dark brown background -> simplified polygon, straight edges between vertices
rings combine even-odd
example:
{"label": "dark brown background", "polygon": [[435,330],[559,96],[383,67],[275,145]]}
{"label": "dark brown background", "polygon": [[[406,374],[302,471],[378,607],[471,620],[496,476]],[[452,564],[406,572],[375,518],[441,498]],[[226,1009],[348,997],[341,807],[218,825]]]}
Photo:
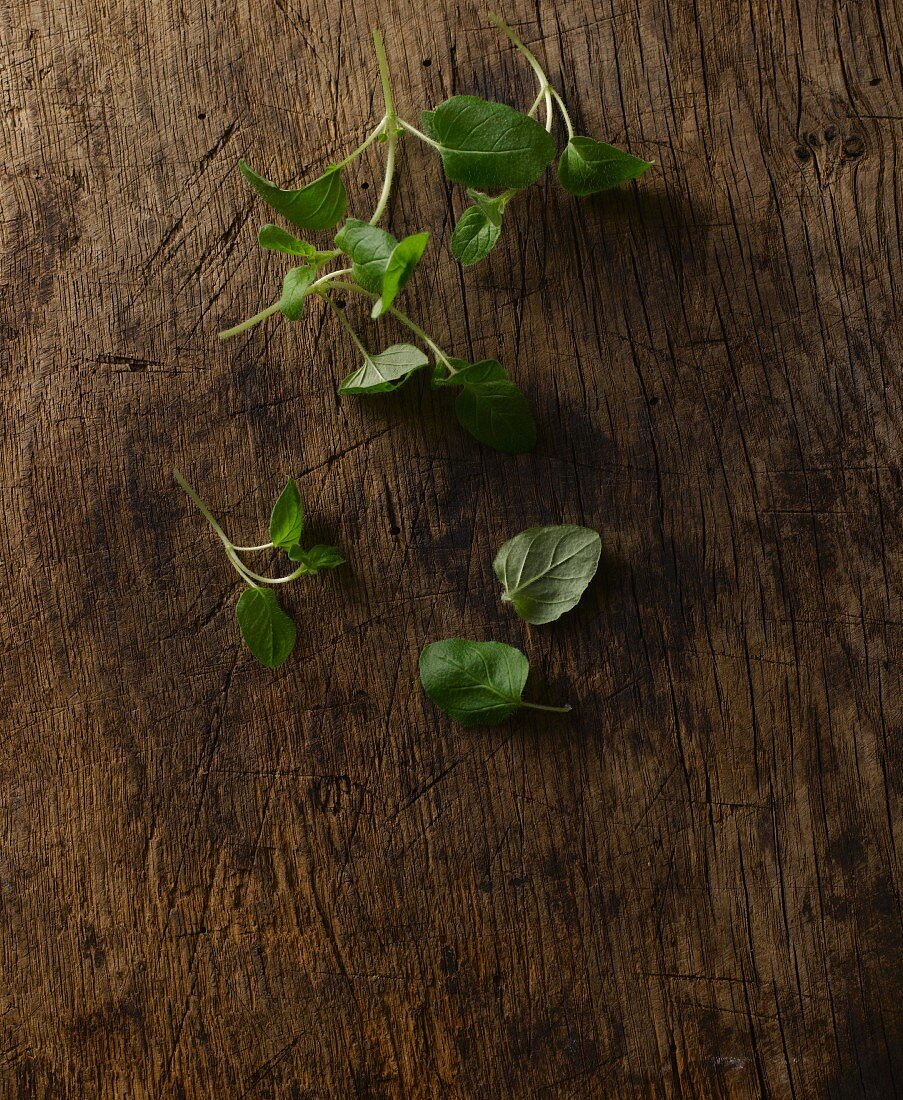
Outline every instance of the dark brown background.
{"label": "dark brown background", "polygon": [[[98,3],[13,1],[0,12],[7,62],[0,77],[4,486],[0,1063],[5,1094],[29,1097],[888,1097],[903,1086],[895,742],[900,733],[900,345],[892,326],[901,277],[899,14],[887,3],[612,3],[509,0],[504,12],[548,66],[584,129],[658,162],[641,183],[580,203],[547,179],[512,206],[504,240],[487,264],[462,272],[446,249],[463,194],[445,184],[430,151],[408,141],[389,223],[397,234],[430,227],[434,243],[405,303],[451,351],[469,358],[498,355],[529,394],[542,431],[534,454],[513,459],[480,447],[457,427],[448,397],[417,383],[387,400],[337,399],[334,388],[355,357],[322,308],[220,347],[215,332],[273,299],[283,264],[256,251],[255,230],[268,216],[236,172],[240,154],[277,180],[302,180],[351,148],[379,115],[369,26],[383,26],[400,110],[408,117],[460,90],[528,104],[533,77],[477,7],[449,2]],[[261,670],[240,643],[232,609],[239,587],[216,541],[169,477],[181,465],[237,540],[257,541],[286,476],[298,477],[317,539],[339,543],[351,567],[291,588],[299,647],[280,672]],[[531,656],[531,697],[575,704],[572,719],[523,718],[496,729],[456,729],[421,694],[415,660],[424,642],[455,634],[514,642]],[[601,530],[607,554],[600,579],[577,612],[549,628],[527,629],[498,600],[490,561],[501,542],[528,524],[584,522]],[[354,213],[368,213],[381,175],[375,155],[348,173]]]}

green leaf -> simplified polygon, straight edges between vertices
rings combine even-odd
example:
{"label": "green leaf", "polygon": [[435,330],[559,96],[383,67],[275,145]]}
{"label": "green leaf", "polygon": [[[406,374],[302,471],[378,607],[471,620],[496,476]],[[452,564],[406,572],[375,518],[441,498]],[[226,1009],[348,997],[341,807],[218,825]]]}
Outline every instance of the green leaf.
{"label": "green leaf", "polygon": [[573,136],[559,158],[558,173],[560,182],[567,191],[576,196],[587,196],[641,176],[652,164],[605,143],[584,136]]}
{"label": "green leaf", "polygon": [[601,540],[598,533],[588,528],[574,525],[530,527],[501,546],[493,564],[495,574],[503,586],[502,600],[512,602],[518,615],[528,623],[536,625],[552,622],[576,606],[597,570],[601,552]]}
{"label": "green leaf", "polygon": [[425,647],[420,656],[419,667],[421,683],[432,702],[454,720],[463,725],[494,724],[505,720],[522,707],[563,712],[570,707],[547,707],[523,701],[522,694],[529,672],[529,661],[519,649],[497,642],[478,642],[454,638],[433,643]]}
{"label": "green leaf", "polygon": [[308,550],[304,550],[301,546],[296,544],[288,549],[288,556],[294,561],[305,566],[307,573],[315,574],[325,569],[332,569],[344,564],[345,560],[336,547],[324,545],[317,545]]}
{"label": "green leaf", "polygon": [[480,385],[485,383],[507,381],[507,375],[502,364],[495,360],[484,360],[472,364],[462,360],[452,357],[449,361],[454,369],[454,374],[449,375],[444,373],[445,367],[441,364],[437,364],[432,383],[437,388],[446,386],[465,385]]}
{"label": "green leaf", "polygon": [[376,394],[394,391],[406,382],[415,372],[428,364],[428,357],[418,348],[409,344],[398,344],[390,347],[378,355],[367,355],[362,366],[343,380],[339,387],[339,394]]}
{"label": "green leaf", "polygon": [[501,227],[503,215],[508,202],[514,195],[509,191],[494,197],[473,189],[468,189],[467,193],[474,203],[484,214],[489,222],[496,227]]}
{"label": "green leaf", "polygon": [[330,229],[342,220],[348,202],[340,168],[329,168],[320,178],[305,186],[286,190],[271,183],[243,161],[239,161],[239,167],[244,177],[265,202],[299,229]]}
{"label": "green leaf", "polygon": [[421,683],[432,702],[454,720],[464,725],[499,723],[510,716],[521,706],[521,696],[529,673],[529,662],[520,650],[497,642],[477,642],[461,639],[448,639],[430,644],[423,649],[419,661]]}
{"label": "green leaf", "polygon": [[471,96],[455,96],[440,104],[434,111],[422,113],[423,124],[428,134],[438,144],[446,176],[452,181],[481,190],[529,187],[556,156],[555,140],[538,122],[506,105]]}
{"label": "green leaf", "polygon": [[371,293],[379,295],[382,291],[382,281],[392,255],[399,242],[389,233],[377,227],[356,219],[349,218],[335,238],[336,245],[351,258],[353,276],[364,289]]}
{"label": "green leaf", "polygon": [[306,294],[309,287],[315,277],[316,269],[309,266],[294,267],[286,272],[283,281],[282,293],[278,304],[280,310],[286,318],[292,321],[299,319],[303,311]]}
{"label": "green leaf", "polygon": [[282,228],[270,223],[260,227],[258,234],[258,243],[263,248],[308,259],[312,259],[316,254],[316,249],[310,244],[295,237]]}
{"label": "green leaf", "polygon": [[480,206],[474,206],[465,210],[455,227],[451,241],[452,256],[464,265],[472,265],[485,258],[498,241],[500,234],[500,224],[494,224]]}
{"label": "green leaf", "polygon": [[248,182],[267,203],[296,227],[308,230],[324,230],[336,225],[344,215],[347,203],[347,197],[339,168],[331,168],[321,177],[298,189],[281,189],[257,173],[242,159],[238,166]]}
{"label": "green leaf", "polygon": [[272,224],[265,224],[258,232],[258,243],[263,248],[302,258],[308,263],[318,266],[334,258],[336,252],[330,251],[319,251],[312,245],[295,237],[280,227]]}
{"label": "green leaf", "polygon": [[259,662],[266,667],[275,668],[283,664],[294,648],[296,637],[295,623],[281,608],[275,595],[271,589],[259,588],[248,588],[241,595],[236,606],[236,615],[244,640]]}
{"label": "green leaf", "polygon": [[510,453],[523,453],[532,449],[536,439],[536,427],[526,398],[516,385],[508,379],[503,367],[497,360],[486,360],[471,364],[454,358],[450,360],[454,374],[443,376],[444,367],[438,363],[433,373],[432,385],[437,388],[461,385],[462,391],[456,399],[455,410],[459,421],[464,428],[482,442],[498,450]]}
{"label": "green leaf", "polygon": [[456,399],[455,410],[458,420],[467,431],[486,445],[507,453],[517,454],[531,451],[536,442],[536,427],[526,398],[516,385],[509,381],[483,383],[475,386],[466,385]]}
{"label": "green leaf", "polygon": [[303,527],[303,506],[298,488],[294,480],[290,478],[273,507],[269,524],[270,539],[275,547],[286,549],[299,541]]}
{"label": "green leaf", "polygon": [[390,308],[396,296],[410,278],[426,247],[429,237],[428,233],[423,232],[405,237],[395,246],[390,255],[381,282],[380,297],[373,307],[372,316],[375,320]]}

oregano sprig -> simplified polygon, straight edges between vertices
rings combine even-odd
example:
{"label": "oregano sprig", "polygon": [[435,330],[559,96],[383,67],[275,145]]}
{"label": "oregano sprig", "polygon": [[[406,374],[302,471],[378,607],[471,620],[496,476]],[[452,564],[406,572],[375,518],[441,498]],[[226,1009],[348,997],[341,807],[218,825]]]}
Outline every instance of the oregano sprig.
{"label": "oregano sprig", "polygon": [[[320,544],[306,550],[301,544],[304,521],[304,509],[296,483],[290,478],[273,507],[269,523],[269,541],[258,545],[240,546],[230,540],[204,502],[179,471],[174,468],[173,476],[205,518],[222,543],[228,559],[246,586],[236,604],[236,615],[243,638],[259,662],[266,667],[275,668],[283,664],[294,648],[296,637],[295,623],[282,609],[274,591],[266,586],[286,584],[304,575],[311,575],[343,564],[344,559],[335,547]],[[277,577],[264,576],[250,569],[242,559],[243,554],[272,550],[281,549],[297,567],[288,574]]]}
{"label": "oregano sprig", "polygon": [[[525,397],[495,359],[471,365],[446,353],[424,329],[394,305],[424,255],[429,235],[421,231],[399,240],[378,225],[388,208],[396,173],[398,149],[403,136],[413,136],[439,153],[447,179],[465,186],[471,204],[460,217],[452,235],[451,252],[464,265],[483,259],[498,242],[507,206],[516,195],[536,181],[557,156],[557,145],[551,131],[556,106],[568,131],[568,144],[559,159],[558,174],[563,186],[574,194],[586,195],[643,173],[648,163],[596,140],[577,135],[563,100],[528,47],[500,18],[491,17],[532,67],[540,87],[528,112],[470,95],[456,95],[421,115],[422,131],[397,113],[381,34],[372,31],[384,108],[382,117],[353,151],[300,188],[281,188],[241,161],[241,174],[264,201],[295,228],[310,231],[331,230],[344,220],[349,202],[341,172],[374,145],[386,148],[384,176],[377,203],[368,221],[350,217],[337,229],[332,248],[320,248],[269,222],[259,230],[260,247],[292,257],[298,263],[285,274],[279,298],[253,316],[219,333],[224,340],[244,333],[277,314],[292,322],[302,317],[307,299],[316,296],[328,302],[363,360],[360,367],[340,381],[340,394],[376,396],[397,390],[433,360],[432,385],[459,387],[454,407],[461,425],[479,440],[499,450],[517,454],[533,447],[537,431]],[[408,342],[371,352],[335,300],[339,291],[369,298],[371,319],[391,318],[409,330],[425,351]],[[544,106],[544,124],[533,117]]]}

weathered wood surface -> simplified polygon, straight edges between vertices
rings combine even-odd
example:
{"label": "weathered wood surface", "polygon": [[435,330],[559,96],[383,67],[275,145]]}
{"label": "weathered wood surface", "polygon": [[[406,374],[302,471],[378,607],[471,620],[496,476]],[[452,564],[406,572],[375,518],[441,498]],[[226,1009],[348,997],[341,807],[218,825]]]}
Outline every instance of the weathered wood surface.
{"label": "weathered wood surface", "polygon": [[[2,271],[4,536],[0,1073],[4,1094],[28,1097],[888,1097],[903,1088],[898,860],[901,606],[900,345],[894,322],[900,283],[900,14],[886,3],[509,3],[505,13],[561,80],[582,127],[659,162],[642,184],[584,204],[563,195],[552,177],[513,206],[505,241],[486,265],[461,273],[445,247],[462,194],[445,186],[430,152],[409,143],[390,223],[397,233],[433,228],[434,248],[405,300],[445,345],[470,358],[499,353],[536,407],[542,434],[534,455],[511,459],[482,449],[457,428],[447,397],[419,385],[372,403],[334,397],[353,355],[322,311],[220,347],[214,332],[271,300],[282,264],[254,247],[265,211],[240,182],[239,154],[281,179],[302,178],[359,141],[378,108],[368,27],[382,25],[403,114],[462,90],[528,104],[533,79],[478,8],[462,3],[101,3],[13,0],[2,8]],[[287,474],[298,476],[318,535],[345,548],[351,568],[295,587],[288,600],[301,622],[297,655],[275,675],[260,669],[239,642],[233,614],[237,583],[216,542],[170,479],[178,463],[237,537],[254,541]],[[499,729],[455,729],[423,698],[414,670],[422,643],[453,634],[513,641],[531,655],[535,695],[576,704],[572,720],[523,719]],[[497,599],[490,559],[503,539],[529,525],[561,520],[598,526],[607,548],[603,580],[577,612],[551,628],[525,629]],[[351,172],[354,209],[367,210],[379,180],[376,157]]]}

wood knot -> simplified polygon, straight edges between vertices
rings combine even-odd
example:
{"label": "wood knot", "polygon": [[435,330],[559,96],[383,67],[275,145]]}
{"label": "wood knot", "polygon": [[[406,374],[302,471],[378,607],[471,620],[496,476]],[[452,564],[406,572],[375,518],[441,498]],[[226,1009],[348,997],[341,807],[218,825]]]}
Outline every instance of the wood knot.
{"label": "wood knot", "polygon": [[856,159],[862,156],[865,150],[865,144],[863,138],[857,134],[851,134],[844,142],[842,147],[843,155],[849,159]]}

